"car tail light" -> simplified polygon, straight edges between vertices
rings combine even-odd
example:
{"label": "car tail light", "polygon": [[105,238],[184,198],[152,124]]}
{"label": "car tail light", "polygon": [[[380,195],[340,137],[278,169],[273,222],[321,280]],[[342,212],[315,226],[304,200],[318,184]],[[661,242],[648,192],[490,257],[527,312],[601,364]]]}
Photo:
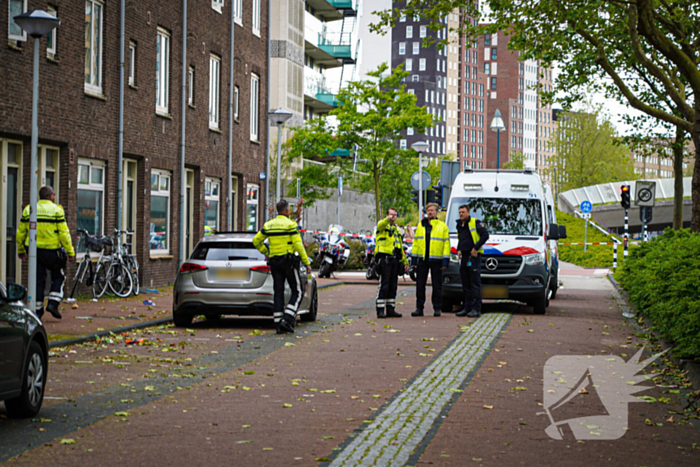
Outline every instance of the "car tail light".
{"label": "car tail light", "polygon": [[251,267],[251,271],[255,271],[264,273],[265,274],[270,274],[271,272],[270,267],[266,265],[260,265],[262,266],[257,266]]}
{"label": "car tail light", "polygon": [[209,269],[205,266],[199,265],[200,264],[188,263],[183,263],[180,269],[180,274],[185,274]]}

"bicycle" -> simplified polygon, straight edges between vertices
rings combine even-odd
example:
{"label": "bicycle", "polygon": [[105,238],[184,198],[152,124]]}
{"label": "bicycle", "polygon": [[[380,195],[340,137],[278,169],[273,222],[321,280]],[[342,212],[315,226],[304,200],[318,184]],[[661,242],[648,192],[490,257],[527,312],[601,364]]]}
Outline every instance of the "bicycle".
{"label": "bicycle", "polygon": [[[125,261],[125,263],[132,277],[133,288],[132,293],[136,296],[138,296],[140,291],[139,272],[139,265],[135,254],[131,253],[132,242],[126,242],[121,245],[121,254]],[[134,236],[134,231],[122,231],[118,234],[124,234],[127,236]]]}
{"label": "bicycle", "polygon": [[114,229],[113,241],[110,237],[110,246],[112,246],[112,256],[111,261],[98,264],[96,271],[96,280],[104,281],[101,292],[98,296],[102,296],[109,288],[113,294],[121,298],[126,298],[131,294],[133,287],[133,280],[132,275],[126,264],[122,249],[119,245],[119,234],[127,232]]}
{"label": "bicycle", "polygon": [[[86,248],[85,255],[79,264],[73,279],[73,286],[67,301],[75,301],[74,295],[78,285],[83,283],[87,286],[92,288],[93,294],[93,298],[99,298],[103,292],[103,283],[97,278],[96,271],[105,259],[104,253],[107,243],[104,237],[91,236],[86,230],[79,229],[76,231],[80,234],[78,246],[82,240]],[[97,269],[93,264],[91,252],[100,253],[97,263]]]}

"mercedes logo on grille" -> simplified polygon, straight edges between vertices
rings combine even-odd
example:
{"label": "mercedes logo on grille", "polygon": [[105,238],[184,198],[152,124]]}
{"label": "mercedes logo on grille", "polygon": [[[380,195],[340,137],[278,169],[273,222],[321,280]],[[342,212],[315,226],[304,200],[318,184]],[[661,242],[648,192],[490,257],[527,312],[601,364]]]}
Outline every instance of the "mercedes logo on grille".
{"label": "mercedes logo on grille", "polygon": [[497,269],[498,265],[498,261],[494,258],[487,258],[485,262],[485,266],[487,270],[493,271]]}

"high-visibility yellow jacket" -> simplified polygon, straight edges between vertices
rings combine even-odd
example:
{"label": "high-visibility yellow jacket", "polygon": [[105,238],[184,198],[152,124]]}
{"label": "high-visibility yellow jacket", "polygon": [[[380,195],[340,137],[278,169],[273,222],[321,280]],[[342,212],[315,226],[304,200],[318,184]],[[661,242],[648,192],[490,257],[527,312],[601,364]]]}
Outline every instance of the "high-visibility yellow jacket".
{"label": "high-visibility yellow jacket", "polygon": [[[283,214],[279,214],[276,218],[272,219],[265,223],[262,230],[256,234],[253,240],[254,246],[262,253],[270,257],[281,256],[291,254],[298,253],[304,265],[309,265],[310,263],[301,239],[296,223]],[[263,242],[269,237],[269,249]]]}
{"label": "high-visibility yellow jacket", "polygon": [[411,253],[413,257],[425,260],[438,261],[445,261],[449,262],[450,252],[449,228],[444,222],[438,219],[434,219],[430,221],[432,227],[430,235],[429,250],[431,251],[426,251],[426,228],[421,221],[416,230],[412,249]]}
{"label": "high-visibility yellow jacket", "polygon": [[[50,249],[55,250],[63,247],[69,256],[76,256],[72,243],[69,229],[65,219],[65,214],[62,206],[58,205],[47,199],[38,200],[37,207],[37,248],[42,249]],[[18,254],[23,254],[27,252],[29,241],[29,225],[31,210],[29,205],[24,208],[16,238]]]}
{"label": "high-visibility yellow jacket", "polygon": [[377,224],[376,231],[376,239],[375,254],[385,254],[397,256],[403,264],[409,264],[403,249],[402,237],[398,227],[390,223],[389,218],[384,218]]}
{"label": "high-visibility yellow jacket", "polygon": [[[488,237],[488,233],[479,220],[471,217],[467,225],[474,247],[475,247],[481,243],[477,253],[484,254],[483,243],[487,241]],[[459,241],[458,248],[461,251],[466,251],[463,245],[466,233],[461,220],[457,220],[457,228]],[[481,233],[478,231],[481,230]]]}

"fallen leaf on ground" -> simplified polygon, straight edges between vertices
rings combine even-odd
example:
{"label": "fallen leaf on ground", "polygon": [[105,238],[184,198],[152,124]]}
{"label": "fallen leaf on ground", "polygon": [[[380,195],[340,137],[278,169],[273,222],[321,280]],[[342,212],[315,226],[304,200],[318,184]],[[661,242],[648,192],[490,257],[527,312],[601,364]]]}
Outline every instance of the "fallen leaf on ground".
{"label": "fallen leaf on ground", "polygon": [[62,439],[60,442],[61,445],[67,445],[76,444],[76,441],[73,439]]}
{"label": "fallen leaf on ground", "polygon": [[493,406],[487,405],[483,405],[482,408],[487,409],[493,409]]}
{"label": "fallen leaf on ground", "polygon": [[284,403],[283,406],[285,408],[292,408],[293,406],[292,404]]}

